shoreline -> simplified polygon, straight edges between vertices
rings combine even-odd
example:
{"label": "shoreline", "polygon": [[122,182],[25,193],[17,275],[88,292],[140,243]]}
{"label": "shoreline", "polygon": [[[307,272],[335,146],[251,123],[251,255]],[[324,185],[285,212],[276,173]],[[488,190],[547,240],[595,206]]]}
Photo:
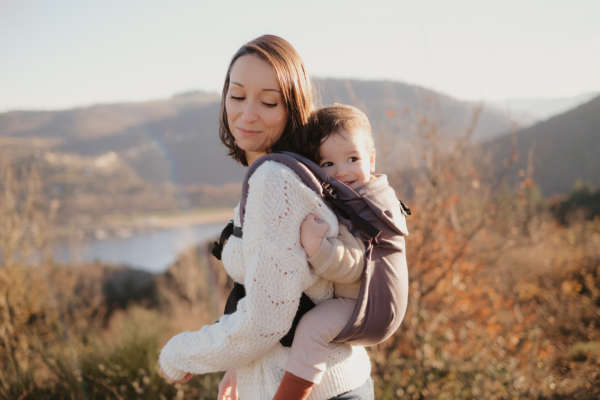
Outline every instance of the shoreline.
{"label": "shoreline", "polygon": [[221,209],[219,210],[186,213],[175,215],[154,215],[139,217],[135,218],[134,226],[139,227],[150,227],[159,229],[163,229],[210,223],[225,222],[232,218],[232,209]]}
{"label": "shoreline", "polygon": [[140,233],[156,231],[181,227],[215,223],[225,223],[232,218],[232,208],[224,209],[203,209],[167,214],[154,214],[127,216],[119,215],[113,215],[102,217],[97,224],[85,223],[81,223],[62,227],[58,233],[56,239],[63,240],[100,240],[112,238],[127,238]]}

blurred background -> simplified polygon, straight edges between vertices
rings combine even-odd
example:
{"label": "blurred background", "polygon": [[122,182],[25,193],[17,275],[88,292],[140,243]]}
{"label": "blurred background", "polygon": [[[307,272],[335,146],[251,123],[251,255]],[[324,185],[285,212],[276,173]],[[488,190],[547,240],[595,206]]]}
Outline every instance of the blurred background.
{"label": "blurred background", "polygon": [[320,105],[348,102],[366,111],[372,123],[377,147],[377,169],[388,174],[396,192],[415,213],[409,218],[408,257],[411,283],[409,309],[401,330],[384,344],[370,348],[377,398],[477,398],[594,399],[600,397],[600,49],[600,2],[506,1],[496,4],[462,0],[452,2],[310,1],[283,6],[275,1],[209,4],[193,1],[0,1],[0,398],[215,398],[220,374],[197,376],[189,384],[170,386],[157,376],[156,357],[161,346],[173,333],[196,328],[219,318],[231,281],[207,250],[238,202],[244,169],[230,160],[218,138],[219,95],[231,56],[244,43],[264,33],[278,34],[291,42],[305,60]]}

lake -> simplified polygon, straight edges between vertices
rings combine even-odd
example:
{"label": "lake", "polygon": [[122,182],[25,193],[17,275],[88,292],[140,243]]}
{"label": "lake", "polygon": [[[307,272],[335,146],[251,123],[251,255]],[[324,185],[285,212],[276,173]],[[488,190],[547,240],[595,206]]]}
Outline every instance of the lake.
{"label": "lake", "polygon": [[55,257],[56,261],[63,263],[82,261],[97,261],[114,264],[123,264],[150,272],[157,273],[164,272],[182,251],[194,245],[215,239],[227,222],[218,222],[203,224],[177,227],[148,232],[141,232],[125,238],[118,237],[102,239],[95,239],[74,244],[64,244],[57,246]]}

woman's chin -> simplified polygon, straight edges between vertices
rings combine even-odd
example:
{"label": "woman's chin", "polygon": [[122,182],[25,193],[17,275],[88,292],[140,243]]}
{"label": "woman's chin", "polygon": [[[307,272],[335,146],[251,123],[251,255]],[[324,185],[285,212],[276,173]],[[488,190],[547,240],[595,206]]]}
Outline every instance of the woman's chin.
{"label": "woman's chin", "polygon": [[253,153],[256,154],[265,154],[269,152],[273,144],[269,143],[259,142],[255,140],[248,140],[243,138],[237,139],[236,137],[236,145],[248,155]]}

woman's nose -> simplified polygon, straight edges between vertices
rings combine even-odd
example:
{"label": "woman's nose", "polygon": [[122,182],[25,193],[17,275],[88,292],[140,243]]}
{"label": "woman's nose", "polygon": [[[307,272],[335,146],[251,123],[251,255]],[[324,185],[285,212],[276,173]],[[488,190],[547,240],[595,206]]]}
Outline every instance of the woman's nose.
{"label": "woman's nose", "polygon": [[243,106],[242,113],[242,117],[243,121],[251,122],[257,119],[258,118],[258,114],[256,108],[256,107],[252,102],[248,102]]}

